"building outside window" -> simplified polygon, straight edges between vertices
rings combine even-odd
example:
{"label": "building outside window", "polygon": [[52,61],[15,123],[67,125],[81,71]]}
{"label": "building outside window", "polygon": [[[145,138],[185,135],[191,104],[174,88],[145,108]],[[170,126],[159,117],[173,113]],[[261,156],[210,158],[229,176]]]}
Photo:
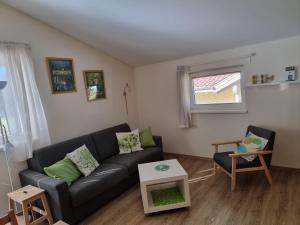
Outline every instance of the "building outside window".
{"label": "building outside window", "polygon": [[191,72],[191,98],[192,112],[213,113],[231,113],[246,112],[245,94],[244,89],[243,80],[243,72],[242,67],[235,67],[231,68],[205,71],[203,72]]}

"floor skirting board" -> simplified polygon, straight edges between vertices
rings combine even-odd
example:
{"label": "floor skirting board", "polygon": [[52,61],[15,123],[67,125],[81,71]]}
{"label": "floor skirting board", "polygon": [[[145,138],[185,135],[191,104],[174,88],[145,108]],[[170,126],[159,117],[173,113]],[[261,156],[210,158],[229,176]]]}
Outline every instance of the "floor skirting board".
{"label": "floor skirting board", "polygon": [[[213,159],[208,157],[197,156],[182,154],[166,152],[164,152],[164,156],[165,155],[169,157],[179,158],[186,157],[198,159],[210,161],[214,162],[213,161]],[[300,168],[296,168],[288,167],[283,166],[271,165],[271,169],[278,169],[290,171],[295,171],[300,172]]]}

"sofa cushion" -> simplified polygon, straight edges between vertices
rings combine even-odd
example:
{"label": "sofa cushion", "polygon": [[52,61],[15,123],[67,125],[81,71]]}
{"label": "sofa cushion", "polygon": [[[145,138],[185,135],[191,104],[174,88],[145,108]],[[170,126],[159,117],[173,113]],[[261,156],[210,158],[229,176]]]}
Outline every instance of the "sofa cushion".
{"label": "sofa cushion", "polygon": [[45,147],[40,149],[33,152],[33,158],[28,160],[28,165],[30,169],[37,171],[41,173],[44,173],[43,168],[51,165],[63,159],[67,153],[69,153],[75,150],[85,144],[97,161],[99,161],[99,156],[96,150],[96,148],[91,136],[89,135],[85,135],[80,137],[79,137],[59,143],[48,146]]}
{"label": "sofa cushion", "polygon": [[118,141],[117,143],[116,133],[119,132],[130,132],[130,128],[129,128],[128,124],[122,124],[117,126],[102,130],[91,134],[92,137],[95,143],[100,159],[100,161],[102,161],[114,155],[118,154],[119,150]]}
{"label": "sofa cushion", "polygon": [[93,198],[97,196],[103,192],[111,188],[128,177],[128,172],[127,168],[119,164],[101,163],[99,167],[90,175],[86,177],[82,177],[76,181],[70,186],[69,190],[73,206],[77,207]]}
{"label": "sofa cushion", "polygon": [[141,146],[141,144],[139,135],[139,131],[137,128],[136,130],[129,132],[120,132],[116,133],[116,135],[119,147],[119,154],[127,154],[132,152],[144,150],[143,149]]}
{"label": "sofa cushion", "polygon": [[85,176],[87,176],[91,174],[99,165],[99,164],[95,158],[92,155],[86,145],[83,145],[72,152],[67,154],[66,156],[73,162],[81,173]]}
{"label": "sofa cushion", "polygon": [[[215,162],[221,166],[223,168],[230,173],[231,173],[232,167],[232,160],[230,156],[229,158],[229,154],[235,153],[232,151],[229,152],[223,152],[215,153],[213,158]],[[237,159],[236,168],[241,168],[252,167],[261,166],[261,164],[258,158],[257,158],[250,162],[243,158],[239,157]]]}
{"label": "sofa cushion", "polygon": [[162,149],[158,147],[150,147],[152,148],[147,148],[141,151],[134,152],[129,154],[124,154],[116,155],[104,161],[106,163],[113,163],[123,165],[127,167],[130,175],[136,173],[138,169],[137,166],[138,164],[143,163],[151,162],[161,160],[162,158]]}
{"label": "sofa cushion", "polygon": [[144,130],[140,131],[139,136],[140,136],[140,140],[142,148],[151,147],[152,147],[156,146],[155,141],[154,142],[152,131],[150,127],[146,128]]}
{"label": "sofa cushion", "polygon": [[71,183],[78,179],[81,175],[80,171],[77,168],[69,158],[65,157],[64,159],[59,161],[52,165],[48,167],[45,167],[44,170],[45,172],[48,176],[60,179],[66,181],[69,186],[71,185]]}

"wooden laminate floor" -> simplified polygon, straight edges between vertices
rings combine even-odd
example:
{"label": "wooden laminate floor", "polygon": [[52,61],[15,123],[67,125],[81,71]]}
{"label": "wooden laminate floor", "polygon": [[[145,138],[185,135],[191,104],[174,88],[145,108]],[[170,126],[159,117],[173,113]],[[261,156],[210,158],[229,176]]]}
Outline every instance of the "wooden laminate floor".
{"label": "wooden laminate floor", "polygon": [[[83,225],[99,225],[103,224],[122,225],[155,225],[214,225],[285,225],[300,225],[300,172],[295,170],[289,170],[276,168],[272,168],[271,172],[273,177],[273,185],[269,186],[264,176],[263,172],[242,174],[238,176],[237,188],[235,192],[231,193],[230,188],[230,178],[225,174],[219,170],[215,177],[209,179],[201,182],[190,184],[192,206],[188,208],[162,212],[148,215],[144,215],[141,198],[139,184],[136,185],[100,209],[80,224]],[[177,158],[188,173],[190,178],[199,176],[197,171],[213,167],[211,161],[194,157],[184,156],[173,156],[167,155],[166,158]]]}

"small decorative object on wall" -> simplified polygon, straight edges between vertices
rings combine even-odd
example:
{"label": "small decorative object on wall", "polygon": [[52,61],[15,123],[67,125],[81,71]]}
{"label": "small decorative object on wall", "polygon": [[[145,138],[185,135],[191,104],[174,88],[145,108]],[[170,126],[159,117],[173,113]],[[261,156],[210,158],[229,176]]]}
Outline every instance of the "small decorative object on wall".
{"label": "small decorative object on wall", "polygon": [[252,75],[252,84],[258,84],[271,83],[273,82],[275,77],[274,75],[265,74],[261,74],[259,75]]}
{"label": "small decorative object on wall", "polygon": [[285,79],[287,81],[295,81],[296,79],[296,67],[294,66],[290,66],[285,68],[286,73],[284,74],[286,74]]}
{"label": "small decorative object on wall", "polygon": [[49,78],[51,86],[52,92],[54,94],[64,93],[69,92],[76,92],[76,88],[75,81],[73,65],[73,59],[67,58],[57,58],[47,57],[46,60],[48,68]]}
{"label": "small decorative object on wall", "polygon": [[257,84],[259,81],[259,76],[257,75],[252,75],[252,84]]}
{"label": "small decorative object on wall", "polygon": [[84,79],[86,88],[87,98],[88,101],[92,101],[101,99],[106,98],[104,80],[104,75],[102,70],[86,70],[88,71],[83,71]]}
{"label": "small decorative object on wall", "polygon": [[267,83],[272,83],[274,80],[275,76],[274,75],[270,75],[266,74],[265,81]]}
{"label": "small decorative object on wall", "polygon": [[261,80],[261,84],[265,83],[265,75],[263,74],[260,75]]}
{"label": "small decorative object on wall", "polygon": [[129,111],[128,113],[128,108],[127,95],[127,91],[130,92],[131,90],[128,83],[127,82],[123,90],[124,101],[125,103],[126,115],[128,115]]}

